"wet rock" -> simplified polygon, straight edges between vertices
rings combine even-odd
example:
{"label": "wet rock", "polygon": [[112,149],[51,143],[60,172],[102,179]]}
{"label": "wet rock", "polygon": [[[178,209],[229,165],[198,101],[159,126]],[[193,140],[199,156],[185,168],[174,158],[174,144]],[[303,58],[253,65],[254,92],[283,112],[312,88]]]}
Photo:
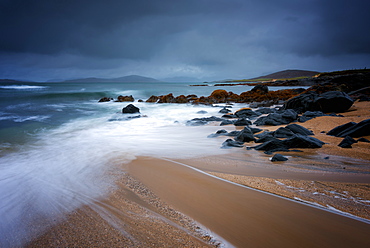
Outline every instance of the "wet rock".
{"label": "wet rock", "polygon": [[235,126],[245,126],[252,125],[252,122],[249,120],[245,118],[240,118],[233,123]]}
{"label": "wet rock", "polygon": [[344,148],[352,148],[352,144],[356,143],[358,142],[351,137],[350,136],[346,136],[340,143],[338,146]]}
{"label": "wet rock", "polygon": [[132,104],[130,104],[128,105],[122,109],[122,113],[127,114],[125,113],[131,114],[136,113],[140,113],[140,109]]}
{"label": "wet rock", "polygon": [[288,124],[292,122],[297,120],[298,116],[298,115],[295,111],[291,109],[289,109],[282,111],[283,112],[272,113],[267,116],[264,116],[257,119],[254,123],[254,124],[258,126],[263,125],[277,125]]}
{"label": "wet rock", "polygon": [[128,96],[124,96],[120,95],[119,97],[118,95],[117,102],[134,102],[134,99],[132,95]]}
{"label": "wet rock", "polygon": [[258,92],[264,94],[265,94],[269,92],[268,86],[261,84],[256,85],[253,89],[252,87],[251,92]]}
{"label": "wet rock", "polygon": [[281,127],[277,129],[274,133],[274,137],[279,138],[288,138],[294,135],[294,134],[290,129],[283,127]]}
{"label": "wet rock", "polygon": [[113,98],[105,97],[101,98],[98,102],[108,102],[113,100]]}
{"label": "wet rock", "polygon": [[213,138],[218,137],[223,135],[227,135],[229,133],[225,130],[224,129],[216,131],[216,133],[208,135],[207,137],[209,138]]}
{"label": "wet rock", "polygon": [[196,126],[205,125],[209,123],[210,122],[219,121],[223,121],[223,119],[213,116],[211,117],[195,118],[191,120],[187,121],[187,123],[185,124],[192,126]]}
{"label": "wet rock", "polygon": [[226,114],[221,117],[223,118],[231,119],[234,118],[238,118],[236,115],[232,114]]}
{"label": "wet rock", "polygon": [[204,110],[201,110],[196,113],[198,114],[204,114],[208,113],[208,112]]}
{"label": "wet rock", "polygon": [[243,147],[244,142],[237,141],[232,139],[228,139],[222,143],[222,147],[220,148],[224,148],[239,147],[239,148]]}
{"label": "wet rock", "polygon": [[233,123],[236,121],[230,120],[223,120],[220,124],[220,126],[229,125],[235,124]]}
{"label": "wet rock", "polygon": [[268,114],[277,112],[278,111],[274,108],[269,108],[265,107],[263,108],[259,108],[254,112],[261,115],[264,114]]}
{"label": "wet rock", "polygon": [[251,129],[249,127],[246,127],[237,135],[236,140],[238,141],[247,142],[254,141],[256,140]]}
{"label": "wet rock", "polygon": [[228,133],[227,136],[234,136],[235,137],[239,135],[241,131],[232,131]]}
{"label": "wet rock", "polygon": [[368,119],[358,123],[350,122],[343,125],[337,127],[331,130],[326,134],[331,135],[338,137],[347,137],[345,136],[356,137],[366,136],[370,135],[370,119]]}
{"label": "wet rock", "polygon": [[259,150],[271,152],[280,151],[289,151],[289,147],[282,141],[278,139],[274,138],[262,144],[257,146],[253,147],[255,150]]}
{"label": "wet rock", "polygon": [[288,158],[280,154],[276,153],[271,159],[272,162],[281,161],[287,161],[288,159]]}
{"label": "wet rock", "polygon": [[146,102],[152,103],[156,103],[159,99],[159,97],[157,96],[152,95],[149,99],[146,100]]}
{"label": "wet rock", "polygon": [[264,131],[262,129],[258,128],[250,128],[253,133],[255,134],[256,133],[260,133],[258,132]]}
{"label": "wet rock", "polygon": [[362,137],[363,138],[360,138],[356,141],[359,142],[363,142],[370,143],[370,140],[367,139]]}
{"label": "wet rock", "polygon": [[221,113],[225,114],[230,112],[232,111],[225,107],[218,112]]}
{"label": "wet rock", "polygon": [[314,135],[314,133],[306,128],[300,125],[296,124],[290,124],[285,127],[290,130],[294,133],[296,134],[307,135]]}
{"label": "wet rock", "polygon": [[268,134],[264,135],[264,136],[260,138],[255,141],[257,143],[263,143],[276,139],[272,134]]}
{"label": "wet rock", "polygon": [[238,118],[251,118],[259,116],[261,114],[259,114],[248,108],[244,108],[239,110],[234,113]]}

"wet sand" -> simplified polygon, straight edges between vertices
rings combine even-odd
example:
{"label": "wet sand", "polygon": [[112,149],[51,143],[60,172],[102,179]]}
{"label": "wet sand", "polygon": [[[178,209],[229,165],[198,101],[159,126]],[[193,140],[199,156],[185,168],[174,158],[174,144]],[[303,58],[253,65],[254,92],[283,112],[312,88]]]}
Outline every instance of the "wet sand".
{"label": "wet sand", "polygon": [[[370,247],[370,222],[346,217],[335,209],[368,219],[370,215],[370,143],[355,143],[352,149],[344,149],[337,146],[342,138],[328,136],[324,133],[337,126],[352,121],[358,122],[370,118],[370,103],[356,103],[350,112],[342,113],[346,118],[334,117],[320,117],[300,124],[312,130],[317,138],[327,143],[321,149],[304,149],[300,152],[281,153],[289,157],[289,161],[273,163],[268,159],[272,156],[259,151],[234,148],[227,155],[171,161],[165,159],[141,157],[121,167],[125,173],[117,181],[118,189],[113,190],[109,197],[71,213],[58,224],[30,243],[28,247],[65,247],[69,246],[90,247],[196,247],[218,246],[218,241],[205,232],[204,226],[226,241],[224,243],[239,247]],[[272,193],[268,194],[239,185],[244,185]],[[332,212],[313,207],[313,204],[319,204]],[[279,127],[263,127],[272,131]],[[220,178],[240,184],[238,185],[218,179]],[[226,137],[218,137],[221,144]],[[311,206],[301,203],[305,201],[310,202]],[[246,146],[255,146],[253,142]]]}

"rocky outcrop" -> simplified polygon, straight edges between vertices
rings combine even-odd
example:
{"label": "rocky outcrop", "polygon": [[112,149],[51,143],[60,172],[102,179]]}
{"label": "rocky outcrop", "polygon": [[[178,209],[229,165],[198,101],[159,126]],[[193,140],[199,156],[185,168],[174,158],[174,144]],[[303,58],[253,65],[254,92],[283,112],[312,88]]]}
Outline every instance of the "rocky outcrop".
{"label": "rocky outcrop", "polygon": [[284,104],[283,109],[293,109],[298,113],[302,113],[308,111],[320,111],[326,113],[332,113],[330,112],[339,113],[344,112],[350,108],[354,102],[352,98],[345,93],[340,91],[334,91],[326,92],[320,95],[314,91],[310,91],[297,96],[290,99]]}
{"label": "rocky outcrop", "polygon": [[344,148],[352,148],[352,144],[356,143],[358,142],[351,137],[350,136],[346,136],[339,144],[338,146]]}
{"label": "rocky outcrop", "polygon": [[122,109],[122,113],[127,114],[129,114],[140,113],[140,109],[132,104],[130,104],[128,105]]}
{"label": "rocky outcrop", "polygon": [[97,102],[108,102],[113,100],[113,98],[108,97],[104,97],[102,98]]}
{"label": "rocky outcrop", "polygon": [[120,95],[117,99],[116,102],[134,102],[134,99],[132,95],[128,96],[124,96]]}

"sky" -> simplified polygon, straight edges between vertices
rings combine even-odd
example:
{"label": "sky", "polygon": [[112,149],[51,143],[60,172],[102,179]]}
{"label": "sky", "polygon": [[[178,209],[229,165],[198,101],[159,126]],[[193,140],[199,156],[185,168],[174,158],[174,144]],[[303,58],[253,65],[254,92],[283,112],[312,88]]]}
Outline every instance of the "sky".
{"label": "sky", "polygon": [[89,77],[111,78],[129,75],[139,75],[161,79],[176,77],[191,77],[201,81],[250,78],[288,69],[297,69],[319,71],[329,71],[370,67],[370,1],[357,0],[215,0],[60,0],[0,0],[0,78],[28,80],[35,81],[60,80]]}

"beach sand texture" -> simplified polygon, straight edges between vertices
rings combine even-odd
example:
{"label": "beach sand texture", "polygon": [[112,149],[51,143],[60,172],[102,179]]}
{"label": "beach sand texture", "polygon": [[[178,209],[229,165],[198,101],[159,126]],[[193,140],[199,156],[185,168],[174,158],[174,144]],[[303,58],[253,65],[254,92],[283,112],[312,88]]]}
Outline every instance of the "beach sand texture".
{"label": "beach sand texture", "polygon": [[[337,126],[352,121],[358,122],[370,118],[370,104],[366,102],[356,102],[350,111],[342,114],[346,117],[319,117],[301,124],[315,132],[315,137],[327,143],[321,149],[302,149],[303,152],[281,154],[290,156],[289,161],[273,163],[268,160],[271,156],[258,151],[241,149],[235,149],[228,155],[172,161],[158,158],[142,157],[122,166],[126,172],[117,182],[119,187],[106,199],[72,213],[40,237],[29,243],[27,247],[65,247],[69,246],[100,247],[195,247],[218,246],[217,239],[227,245],[239,247],[370,247],[370,222],[347,217],[337,211],[328,211],[279,196],[305,200],[333,209],[338,209],[369,220],[370,184],[370,143],[356,143],[349,150],[337,146],[342,138],[328,136],[324,133]],[[344,197],[335,197],[335,192],[345,194],[354,201],[350,202]],[[230,181],[272,193],[266,193],[228,182]],[[263,127],[272,131],[279,127]],[[211,174],[229,181],[224,181],[210,175]],[[209,228],[210,233],[200,232]],[[315,198],[318,193],[327,194]]]}

